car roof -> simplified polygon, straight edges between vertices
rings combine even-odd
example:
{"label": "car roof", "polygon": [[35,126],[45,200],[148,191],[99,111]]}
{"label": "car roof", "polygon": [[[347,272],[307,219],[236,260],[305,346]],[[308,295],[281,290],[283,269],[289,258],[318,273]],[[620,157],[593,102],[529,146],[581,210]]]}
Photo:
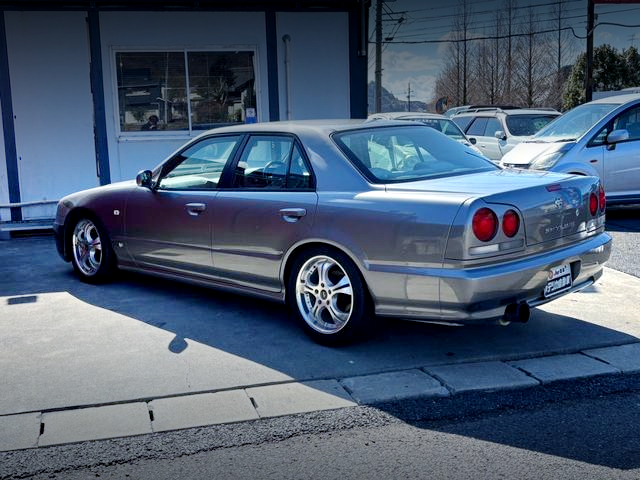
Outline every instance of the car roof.
{"label": "car roof", "polygon": [[504,113],[507,115],[529,115],[534,114],[561,115],[561,113],[554,109],[550,108],[524,108],[504,109],[497,107],[482,107],[474,110],[467,110],[458,114],[455,114],[454,117],[473,116],[490,115],[496,113]]}
{"label": "car roof", "polygon": [[[310,133],[320,134],[325,136],[335,132],[345,131],[374,126],[370,119],[320,119],[318,120],[302,120],[282,121],[264,122],[249,124],[239,124],[228,126],[220,127],[205,131],[197,137],[214,134],[233,133],[249,133],[253,132],[264,133],[286,133],[295,134]],[[387,125],[392,126],[407,126],[407,122],[400,120],[389,120],[382,119],[376,120],[375,127]]]}
{"label": "car roof", "polygon": [[449,118],[443,115],[435,113],[423,112],[383,112],[381,113],[376,113],[369,115],[368,119],[415,119],[413,118],[422,119],[440,119],[449,120]]}
{"label": "car roof", "polygon": [[619,95],[614,95],[594,100],[587,103],[598,104],[623,104],[635,101],[640,99],[640,94],[621,94]]}

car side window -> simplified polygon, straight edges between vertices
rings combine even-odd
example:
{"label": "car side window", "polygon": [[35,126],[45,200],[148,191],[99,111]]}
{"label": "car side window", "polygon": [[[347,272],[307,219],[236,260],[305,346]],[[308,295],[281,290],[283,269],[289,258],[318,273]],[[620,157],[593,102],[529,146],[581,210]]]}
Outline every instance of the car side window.
{"label": "car side window", "polygon": [[292,136],[275,136],[257,135],[250,138],[234,171],[233,187],[237,188],[278,190],[287,189],[304,189],[311,188],[311,172],[307,165],[299,147]]}
{"label": "car side window", "polygon": [[460,128],[464,132],[473,119],[474,118],[470,116],[464,117],[455,117],[455,115],[452,119]]}
{"label": "car side window", "polygon": [[485,132],[487,124],[489,119],[485,117],[478,117],[472,122],[467,131],[467,135],[472,136],[485,136]]}
{"label": "car side window", "polygon": [[488,118],[487,121],[484,135],[490,137],[494,137],[496,132],[499,131],[503,131],[504,133],[504,130],[501,125],[499,120],[495,118]]}
{"label": "car side window", "polygon": [[226,136],[224,137],[212,137],[204,139],[183,151],[171,162],[173,166],[159,178],[158,189],[171,190],[213,190],[217,188],[223,170],[226,164],[232,157],[241,138],[240,136]]}
{"label": "car side window", "polygon": [[592,139],[587,146],[590,147],[601,146],[605,144],[607,136],[611,131],[611,122],[608,122]]}
{"label": "car side window", "polygon": [[613,124],[613,130],[626,129],[629,134],[629,140],[640,140],[640,107],[635,107],[624,112],[614,119]]}

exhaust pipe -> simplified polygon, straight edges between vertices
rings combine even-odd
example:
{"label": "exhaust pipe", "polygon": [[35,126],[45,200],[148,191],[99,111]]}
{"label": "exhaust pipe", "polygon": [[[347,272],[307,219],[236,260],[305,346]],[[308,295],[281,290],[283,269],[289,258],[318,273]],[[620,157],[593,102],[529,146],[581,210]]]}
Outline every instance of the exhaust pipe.
{"label": "exhaust pipe", "polygon": [[505,310],[505,314],[499,321],[500,324],[505,326],[513,322],[525,323],[528,321],[530,314],[530,309],[529,305],[525,302],[518,303],[509,304]]}

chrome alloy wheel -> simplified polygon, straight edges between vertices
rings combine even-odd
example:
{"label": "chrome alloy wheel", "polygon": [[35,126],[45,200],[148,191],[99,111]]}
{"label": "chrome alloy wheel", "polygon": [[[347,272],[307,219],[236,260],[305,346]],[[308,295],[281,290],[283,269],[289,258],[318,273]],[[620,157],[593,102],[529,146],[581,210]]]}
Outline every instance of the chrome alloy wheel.
{"label": "chrome alloy wheel", "polygon": [[96,225],[91,221],[87,219],[82,219],[75,226],[72,239],[73,249],[73,253],[76,265],[82,274],[88,277],[94,276],[99,271],[103,258],[103,251],[101,239]]}
{"label": "chrome alloy wheel", "polygon": [[311,257],[301,267],[296,278],[295,290],[298,309],[307,324],[314,330],[323,334],[333,334],[339,331],[347,325],[353,310],[354,302],[352,282],[345,270],[335,259],[324,255]]}

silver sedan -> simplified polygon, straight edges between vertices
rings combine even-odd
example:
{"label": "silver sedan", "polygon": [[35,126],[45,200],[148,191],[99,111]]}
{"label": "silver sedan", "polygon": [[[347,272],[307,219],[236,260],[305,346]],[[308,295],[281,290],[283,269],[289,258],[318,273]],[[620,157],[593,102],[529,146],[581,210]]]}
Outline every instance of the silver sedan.
{"label": "silver sedan", "polygon": [[318,342],[334,345],[358,338],[373,328],[377,316],[460,323],[482,321],[527,321],[530,309],[596,282],[611,252],[611,239],[604,229],[606,195],[598,178],[536,171],[504,170],[444,134],[425,126],[406,122],[344,120],[267,123],[220,128],[203,133],[153,169],[142,172],[133,180],[73,193],[59,201],[54,228],[59,253],[84,281],[97,283],[109,279],[116,269],[134,270],[287,303],[305,331]]}

